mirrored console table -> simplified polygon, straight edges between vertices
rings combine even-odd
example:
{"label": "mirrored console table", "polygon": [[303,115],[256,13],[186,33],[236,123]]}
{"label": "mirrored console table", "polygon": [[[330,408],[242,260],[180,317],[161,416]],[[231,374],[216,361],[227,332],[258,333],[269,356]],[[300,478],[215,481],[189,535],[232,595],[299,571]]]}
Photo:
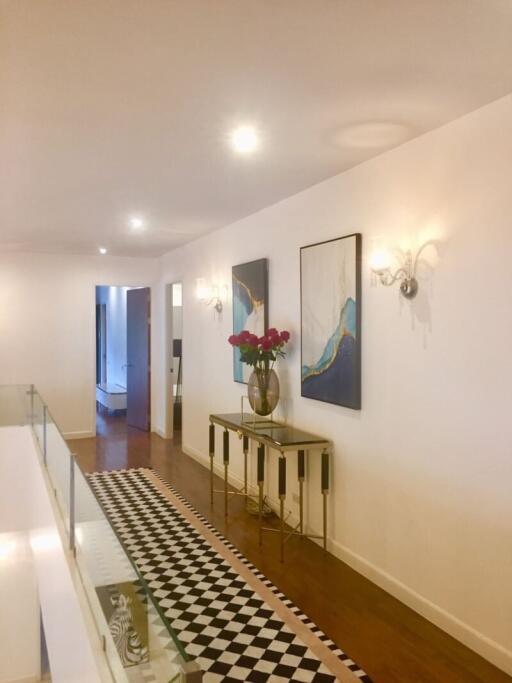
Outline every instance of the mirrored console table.
{"label": "mirrored console table", "polygon": [[[289,425],[277,422],[271,419],[244,413],[231,413],[227,414],[211,414],[209,418],[210,498],[213,507],[215,493],[224,493],[225,516],[228,514],[229,495],[242,495],[249,499],[247,462],[249,450],[249,440],[257,442],[257,472],[259,531],[260,545],[263,532],[278,532],[280,536],[280,555],[283,562],[285,542],[292,536],[297,535],[303,537],[322,539],[325,551],[327,540],[327,496],[329,492],[329,477],[330,455],[332,447],[331,441]],[[321,459],[321,490],[323,509],[323,532],[321,536],[304,533],[304,484],[306,476],[306,453],[316,453]],[[278,452],[278,484],[280,529],[263,527],[264,484],[265,480],[265,450],[269,453]],[[299,485],[299,523],[289,531],[285,529],[284,505],[287,485],[287,456],[295,452],[297,461],[297,474]],[[230,431],[235,432],[243,441],[244,467],[244,484],[240,490],[230,491],[228,485],[228,474],[230,458]],[[214,488],[215,424],[223,429],[223,443],[222,454],[224,470],[224,489],[218,492]]]}

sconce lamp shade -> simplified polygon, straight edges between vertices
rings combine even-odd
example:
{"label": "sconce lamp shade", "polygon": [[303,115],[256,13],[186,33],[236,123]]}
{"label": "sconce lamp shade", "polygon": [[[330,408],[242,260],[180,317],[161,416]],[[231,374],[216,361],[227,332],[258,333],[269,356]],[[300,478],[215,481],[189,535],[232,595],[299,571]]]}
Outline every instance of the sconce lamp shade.
{"label": "sconce lamp shade", "polygon": [[370,259],[371,269],[375,272],[380,272],[389,269],[391,265],[391,256],[388,250],[383,248],[377,248],[372,254]]}
{"label": "sconce lamp shade", "polygon": [[393,285],[395,282],[399,282],[399,290],[403,297],[407,299],[413,299],[416,295],[418,291],[418,282],[416,279],[416,272],[419,251],[414,258],[411,251],[402,252],[399,256],[399,266],[393,273],[390,266],[391,262],[391,256],[389,251],[383,248],[374,250],[370,258],[371,267],[372,271],[376,274],[381,284],[388,287]]}
{"label": "sconce lamp shade", "polygon": [[210,288],[208,284],[204,278],[198,278],[196,281],[196,296],[198,300],[202,302],[207,301],[211,298],[210,293]]}
{"label": "sconce lamp shade", "polygon": [[219,286],[215,284],[210,284],[203,278],[198,278],[196,281],[196,296],[199,301],[208,305],[212,305],[218,313],[222,312],[223,305],[219,293]]}

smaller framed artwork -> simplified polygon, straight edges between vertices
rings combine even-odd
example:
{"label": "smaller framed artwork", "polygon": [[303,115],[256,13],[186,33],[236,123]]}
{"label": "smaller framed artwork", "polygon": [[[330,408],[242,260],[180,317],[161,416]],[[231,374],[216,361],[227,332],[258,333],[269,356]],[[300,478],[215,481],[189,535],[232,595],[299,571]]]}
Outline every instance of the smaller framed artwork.
{"label": "smaller framed artwork", "polygon": [[[265,258],[234,266],[232,268],[233,334],[238,334],[244,329],[258,336],[263,336],[268,328],[268,260]],[[243,383],[247,383],[252,369],[241,361],[239,348],[234,347],[234,381]]]}
{"label": "smaller framed artwork", "polygon": [[301,396],[354,409],[361,409],[361,234],[357,233],[327,241],[302,247],[300,251],[301,286]]}

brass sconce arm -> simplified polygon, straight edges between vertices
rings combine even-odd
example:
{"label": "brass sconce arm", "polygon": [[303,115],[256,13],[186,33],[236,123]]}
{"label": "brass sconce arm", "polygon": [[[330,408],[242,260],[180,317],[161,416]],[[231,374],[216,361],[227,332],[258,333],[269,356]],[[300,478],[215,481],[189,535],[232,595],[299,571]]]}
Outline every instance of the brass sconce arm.
{"label": "brass sconce arm", "polygon": [[223,305],[221,299],[217,296],[212,298],[205,304],[208,306],[213,306],[216,312],[220,314],[221,313],[223,309]]}
{"label": "brass sconce arm", "polygon": [[209,283],[205,278],[198,278],[196,281],[196,293],[197,299],[207,307],[213,307],[216,312],[220,314],[223,309],[223,305],[221,297],[224,290],[226,290],[227,287]]}
{"label": "brass sconce arm", "polygon": [[387,286],[392,286],[395,282],[400,281],[400,291],[403,296],[408,299],[412,299],[416,296],[418,289],[418,283],[415,276],[418,256],[413,260],[411,251],[407,251],[405,255],[405,261],[404,265],[400,267],[393,273],[389,267],[372,270],[377,276],[382,285]]}

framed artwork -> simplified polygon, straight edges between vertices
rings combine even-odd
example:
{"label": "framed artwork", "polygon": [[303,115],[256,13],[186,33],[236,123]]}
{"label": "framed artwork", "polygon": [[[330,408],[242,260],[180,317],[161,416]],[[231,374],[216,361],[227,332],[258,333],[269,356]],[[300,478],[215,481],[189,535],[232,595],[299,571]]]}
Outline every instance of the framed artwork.
{"label": "framed artwork", "polygon": [[303,247],[300,251],[301,293],[301,396],[354,409],[361,409],[361,234],[358,233]]}
{"label": "framed artwork", "polygon": [[[245,329],[259,336],[263,336],[268,327],[268,260],[265,258],[232,267],[233,334],[238,334]],[[247,383],[252,369],[241,361],[239,348],[234,347],[234,380],[238,382]]]}

